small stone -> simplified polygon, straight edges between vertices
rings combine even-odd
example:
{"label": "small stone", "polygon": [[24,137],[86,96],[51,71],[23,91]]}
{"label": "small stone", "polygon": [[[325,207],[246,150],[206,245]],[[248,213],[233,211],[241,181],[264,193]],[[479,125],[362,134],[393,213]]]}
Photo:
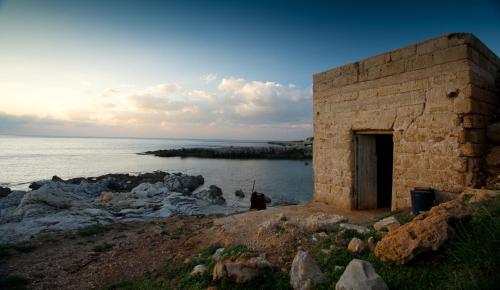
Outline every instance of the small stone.
{"label": "small stone", "polygon": [[344,270],[345,268],[344,266],[336,265],[334,267],[334,271],[339,272]]}
{"label": "small stone", "polygon": [[321,232],[319,233],[314,233],[312,236],[312,240],[313,242],[317,242],[326,238],[328,238],[328,234],[324,233],[326,232]]}
{"label": "small stone", "polygon": [[375,237],[369,237],[367,241],[368,249],[371,251],[369,252],[374,252],[374,251],[376,247],[376,242],[374,238]]}
{"label": "small stone", "polygon": [[364,242],[358,238],[352,238],[348,245],[348,250],[353,253],[361,253],[365,250],[366,246]]}
{"label": "small stone", "polygon": [[240,198],[244,198],[245,196],[244,192],[240,189],[239,189],[235,191],[235,196],[239,197]]}
{"label": "small stone", "polygon": [[330,255],[331,251],[332,250],[326,249],[321,249],[321,253],[325,254],[326,255]]}
{"label": "small stone", "polygon": [[346,223],[341,223],[339,226],[344,229],[351,230],[353,230],[361,234],[365,234],[369,232],[370,230],[366,227],[359,225],[352,224]]}
{"label": "small stone", "polygon": [[338,230],[339,224],[348,220],[345,216],[338,215],[316,214],[308,217],[305,221],[305,228],[310,231],[323,231],[330,232]]}
{"label": "small stone", "polygon": [[207,272],[208,270],[206,266],[201,264],[200,264],[196,266],[192,269],[191,275],[196,275],[200,274],[201,275]]}
{"label": "small stone", "polygon": [[219,261],[214,265],[212,277],[214,281],[222,279],[226,276],[226,271],[224,263],[223,263]]}
{"label": "small stone", "polygon": [[386,218],[385,218],[375,223],[373,226],[375,230],[379,231],[385,228],[387,228],[389,231],[400,226],[400,224],[398,220],[393,216],[391,216]]}
{"label": "small stone", "polygon": [[336,290],[350,290],[354,289],[373,290],[384,290],[389,289],[383,279],[376,273],[374,268],[369,262],[357,259],[353,259],[347,266],[344,272],[341,276],[335,287]]}
{"label": "small stone", "polygon": [[321,271],[317,263],[308,253],[303,251],[299,251],[296,255],[292,263],[290,274],[290,282],[293,289],[298,290],[303,290],[310,289],[312,285],[324,282],[326,281],[326,277]]}
{"label": "small stone", "polygon": [[218,248],[212,256],[212,258],[216,261],[220,261],[222,258],[223,253],[225,250],[225,248]]}

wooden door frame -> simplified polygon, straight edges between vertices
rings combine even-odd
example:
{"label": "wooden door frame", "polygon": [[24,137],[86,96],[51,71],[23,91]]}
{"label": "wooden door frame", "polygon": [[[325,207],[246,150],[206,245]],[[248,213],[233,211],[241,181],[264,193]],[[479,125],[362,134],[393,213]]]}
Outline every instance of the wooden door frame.
{"label": "wooden door frame", "polygon": [[[353,178],[352,187],[351,194],[352,192],[351,199],[351,210],[358,210],[358,199],[357,184],[358,180],[357,171],[357,155],[358,143],[356,135],[393,135],[393,145],[394,143],[394,135],[392,130],[353,130],[352,133],[353,144],[352,151],[352,174]],[[392,169],[394,172],[394,152],[393,155],[393,162]],[[393,197],[394,187],[393,187],[391,194],[391,201]]]}

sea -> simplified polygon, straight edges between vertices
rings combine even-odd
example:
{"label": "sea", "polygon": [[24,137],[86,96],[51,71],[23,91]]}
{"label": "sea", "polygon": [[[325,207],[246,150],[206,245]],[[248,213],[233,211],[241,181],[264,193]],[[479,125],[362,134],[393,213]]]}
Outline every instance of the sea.
{"label": "sea", "polygon": [[[200,158],[160,157],[136,154],[152,150],[201,147],[206,148],[229,146],[272,146],[263,141],[213,140],[177,139],[113,138],[61,137],[33,137],[0,135],[0,185],[19,190],[27,190],[30,183],[34,181],[49,179],[56,175],[62,178],[90,177],[113,173],[130,173],[135,174],[160,170],[171,173],[179,172],[192,175],[202,175],[205,179],[205,183],[199,190],[213,184],[221,188],[228,203],[246,207],[249,203],[249,194],[255,181],[255,190],[267,194],[273,201],[282,200],[304,204],[312,199],[313,186],[312,181],[312,161],[294,160],[272,160],[208,159]],[[233,193],[240,188],[248,195],[243,199],[236,197]]]}

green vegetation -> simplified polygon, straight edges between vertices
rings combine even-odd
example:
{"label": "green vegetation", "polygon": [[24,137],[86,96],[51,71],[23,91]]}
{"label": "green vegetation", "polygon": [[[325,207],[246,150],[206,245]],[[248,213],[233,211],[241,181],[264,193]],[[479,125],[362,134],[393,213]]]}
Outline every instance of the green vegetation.
{"label": "green vegetation", "polygon": [[23,277],[11,275],[11,276],[4,277],[0,277],[0,289],[19,290],[28,289],[29,283],[29,281]]}
{"label": "green vegetation", "polygon": [[[343,271],[335,271],[335,265],[345,266],[354,258],[362,259],[369,261],[391,289],[495,289],[500,280],[500,220],[500,197],[481,205],[477,205],[471,222],[458,223],[454,226],[455,236],[439,251],[418,257],[406,265],[398,265],[391,263],[384,263],[371,253],[366,252],[358,255],[350,253],[345,247],[334,246],[328,256],[324,254],[320,249],[329,249],[331,245],[335,245],[335,237],[324,240],[316,248],[313,253],[321,268],[328,277],[329,282],[322,285],[317,285],[315,289],[334,289],[336,284]],[[366,240],[366,235],[355,234],[350,231],[340,233],[343,239],[357,237]]]}
{"label": "green vegetation", "polygon": [[[373,230],[367,234],[360,234],[355,231],[347,230],[341,231],[336,235],[320,240],[311,252],[328,278],[328,282],[314,287],[316,289],[335,289],[335,285],[344,270],[335,266],[346,266],[354,258],[363,259],[369,261],[391,289],[496,289],[500,281],[500,221],[500,196],[495,199],[482,204],[470,205],[474,213],[472,220],[454,225],[454,236],[440,251],[421,255],[405,265],[399,265],[388,262],[382,262],[370,252],[359,254],[350,253],[346,248],[346,243],[355,236],[366,241],[371,235],[377,240],[381,239],[381,234]],[[265,271],[257,279],[245,284],[236,284],[228,280],[213,282],[211,275],[214,262],[211,257],[217,248],[215,246],[200,250],[187,263],[176,263],[172,261],[167,261],[165,266],[160,270],[141,279],[122,283],[111,286],[105,289],[205,289],[213,285],[219,289],[290,289],[288,273],[273,269]],[[239,245],[226,249],[222,259],[235,258],[249,251],[245,246]],[[209,271],[203,275],[191,276],[190,273],[197,264],[202,264],[208,267]],[[402,224],[413,219],[414,215],[405,215],[398,218]]]}
{"label": "green vegetation", "polygon": [[82,228],[78,229],[77,232],[79,235],[85,237],[97,235],[108,231],[111,229],[109,226],[98,224],[94,224],[96,225],[92,225]]}
{"label": "green vegetation", "polygon": [[104,252],[108,251],[112,249],[114,245],[112,244],[107,243],[103,243],[103,244],[98,245],[93,248],[93,251],[96,252]]}
{"label": "green vegetation", "polygon": [[37,247],[34,243],[30,242],[18,242],[20,243],[12,244],[0,244],[0,257],[8,257],[12,255],[17,252],[18,253],[28,253],[34,251]]}
{"label": "green vegetation", "polygon": [[405,224],[411,221],[415,218],[415,215],[411,213],[403,215],[397,216],[396,217],[398,221],[399,221],[401,225],[404,224]]}
{"label": "green vegetation", "polygon": [[[112,290],[110,289],[141,289],[145,290],[154,289],[201,289],[205,290],[207,287],[214,286],[218,289],[278,289],[290,289],[288,275],[275,269],[266,270],[257,278],[247,283],[237,284],[226,279],[219,281],[212,281],[212,269],[214,265],[214,261],[212,257],[218,247],[214,246],[200,250],[189,262],[180,264],[167,261],[164,267],[155,273],[138,280],[130,281],[110,286],[104,289]],[[226,249],[223,254],[223,259],[236,258],[248,251],[247,247],[242,245],[238,245]],[[190,273],[197,264],[202,264],[208,267],[209,271],[202,275],[197,275],[191,276]]]}

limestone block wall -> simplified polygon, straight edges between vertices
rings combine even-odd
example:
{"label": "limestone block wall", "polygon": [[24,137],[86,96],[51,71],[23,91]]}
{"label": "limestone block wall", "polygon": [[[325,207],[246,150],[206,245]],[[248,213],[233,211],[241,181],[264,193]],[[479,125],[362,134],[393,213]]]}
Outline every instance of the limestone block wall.
{"label": "limestone block wall", "polygon": [[384,130],[393,132],[394,149],[392,209],[410,206],[410,190],[416,187],[432,187],[445,194],[460,193],[465,186],[478,186],[481,181],[481,171],[485,150],[485,128],[498,106],[495,83],[500,65],[499,58],[471,34],[455,33],[422,42],[323,72],[314,75],[313,95],[314,125],[314,143],[313,154],[315,199],[344,208],[353,208],[353,183],[354,179],[353,162],[353,139],[355,131],[368,130]]}

